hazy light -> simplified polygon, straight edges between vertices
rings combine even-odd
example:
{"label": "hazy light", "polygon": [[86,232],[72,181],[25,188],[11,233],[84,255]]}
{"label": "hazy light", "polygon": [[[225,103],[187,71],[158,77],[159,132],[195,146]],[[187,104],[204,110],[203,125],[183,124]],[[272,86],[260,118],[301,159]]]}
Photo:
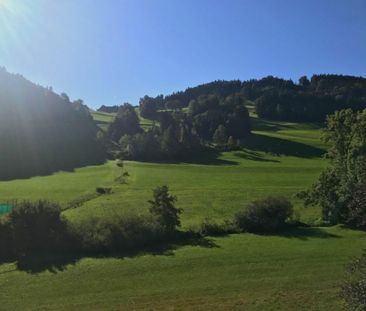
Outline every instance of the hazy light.
{"label": "hazy light", "polygon": [[31,3],[27,0],[0,0],[0,53],[7,55],[11,54],[14,50],[24,49],[27,44],[27,37],[26,33],[33,27],[34,20],[31,8]]}
{"label": "hazy light", "polygon": [[0,0],[0,5],[1,15],[4,15],[4,10],[5,12],[5,13],[9,13],[13,14],[17,12],[16,11],[17,2],[13,0]]}

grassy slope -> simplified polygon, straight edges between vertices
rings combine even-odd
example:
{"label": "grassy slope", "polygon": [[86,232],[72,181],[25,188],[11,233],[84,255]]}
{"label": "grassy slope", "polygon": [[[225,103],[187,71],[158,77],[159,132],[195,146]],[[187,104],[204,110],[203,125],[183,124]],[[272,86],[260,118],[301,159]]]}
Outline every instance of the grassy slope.
{"label": "grassy slope", "polygon": [[[366,234],[337,227],[300,229],[285,236],[267,237],[245,234],[213,239],[200,246],[188,245],[166,251],[129,258],[82,259],[74,264],[59,267],[56,273],[45,271],[35,274],[19,271],[14,264],[0,265],[1,307],[7,310],[15,309],[104,310],[119,309],[203,309],[280,310],[339,310],[339,302],[336,296],[344,265],[350,257],[358,255],[364,245]],[[105,217],[134,210],[144,213],[147,209],[146,201],[151,195],[151,189],[159,184],[167,183],[179,200],[179,206],[184,208],[183,226],[193,226],[206,216],[220,220],[230,217],[235,211],[248,201],[267,194],[281,194],[291,197],[298,191],[311,184],[325,164],[319,157],[319,131],[316,125],[265,122],[254,119],[255,134],[242,143],[248,148],[238,153],[226,153],[216,159],[197,159],[197,163],[161,164],[126,162],[125,168],[130,174],[127,184],[118,184],[113,180],[121,173],[113,162],[97,167],[82,168],[73,173],[60,173],[50,176],[1,183],[0,203],[14,197],[34,199],[40,197],[60,201],[66,206],[68,202],[94,195],[96,185],[113,185],[114,194],[91,199],[81,207],[64,211],[73,222],[95,214]],[[298,201],[294,200],[303,220],[312,222],[320,216],[318,209],[303,209]]]}
{"label": "grassy slope", "polygon": [[343,274],[343,266],[350,256],[358,255],[364,245],[365,233],[335,227],[327,229],[315,229],[309,228],[295,231],[287,236],[266,237],[249,234],[233,235],[228,237],[212,239],[208,246],[186,246],[163,253],[122,259],[114,258],[95,259],[87,258],[76,263],[63,267],[63,271],[32,274],[17,270],[14,264],[0,265],[0,283],[2,287],[0,292],[1,310],[138,310],[142,309],[157,310],[224,310],[228,309],[241,310],[339,310],[338,283]]}
{"label": "grassy slope", "polygon": [[100,128],[105,131],[106,130],[107,130],[109,123],[111,123],[115,116],[115,114],[113,113],[108,113],[96,111],[90,111],[91,114],[93,118],[99,127]]}

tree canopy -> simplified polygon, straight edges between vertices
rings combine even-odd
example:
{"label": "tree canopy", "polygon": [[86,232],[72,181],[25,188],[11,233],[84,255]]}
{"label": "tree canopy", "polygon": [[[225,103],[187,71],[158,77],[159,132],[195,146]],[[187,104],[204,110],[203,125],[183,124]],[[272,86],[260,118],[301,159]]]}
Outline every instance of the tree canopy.
{"label": "tree canopy", "polygon": [[[327,153],[327,157],[330,161],[330,165],[323,171],[318,180],[308,191],[300,194],[305,200],[305,204],[318,204],[322,207],[323,215],[323,219],[333,224],[338,223],[350,223],[360,227],[364,226],[366,219],[366,210],[363,204],[363,196],[365,195],[366,179],[366,109],[361,112],[354,112],[350,109],[339,111],[328,117],[323,137],[324,141],[330,146]],[[357,215],[358,219],[354,219]]]}
{"label": "tree canopy", "polygon": [[[306,76],[300,77],[298,83],[292,81],[271,76],[268,76],[258,80],[254,79],[246,81],[234,80],[231,81],[219,80],[189,88],[183,91],[176,92],[165,96],[160,95],[155,98],[149,97],[149,102],[154,109],[179,109],[190,106],[192,101],[196,101],[201,97],[216,96],[222,99],[232,95],[240,93],[246,99],[256,102],[256,111],[259,117],[263,118],[294,121],[324,121],[327,115],[332,113],[337,110],[350,108],[356,111],[366,108],[366,79],[361,77],[348,76],[344,75],[331,75],[321,74],[319,75],[313,75],[310,79]],[[139,107],[145,109],[141,106],[147,102],[142,100]]]}

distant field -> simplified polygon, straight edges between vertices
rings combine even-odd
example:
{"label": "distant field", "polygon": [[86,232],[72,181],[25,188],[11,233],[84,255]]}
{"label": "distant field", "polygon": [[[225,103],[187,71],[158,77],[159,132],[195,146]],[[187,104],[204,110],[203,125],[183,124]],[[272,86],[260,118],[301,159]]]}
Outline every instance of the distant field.
{"label": "distant field", "polygon": [[111,113],[100,112],[96,111],[91,111],[91,114],[96,123],[102,130],[106,130],[109,124],[111,123],[115,116],[115,114]]}
{"label": "distant field", "polygon": [[[0,309],[9,310],[210,310],[340,310],[338,288],[344,269],[344,265],[351,257],[359,255],[365,244],[366,233],[336,227],[326,228],[303,228],[288,232],[282,236],[263,236],[244,234],[208,239],[196,245],[184,245],[128,258],[85,258],[79,261],[67,261],[50,271],[31,273],[18,269],[14,263],[0,265],[1,303]],[[100,166],[85,167],[71,172],[62,172],[49,176],[0,183],[0,204],[15,199],[32,199],[43,198],[60,202],[65,209],[64,214],[72,221],[78,222],[92,215],[107,217],[130,212],[146,213],[152,189],[158,185],[167,184],[178,198],[178,206],[183,208],[182,221],[184,228],[195,226],[207,217],[220,222],[228,219],[248,202],[266,195],[284,195],[292,200],[302,221],[312,224],[321,216],[318,208],[305,208],[293,195],[309,186],[327,163],[320,157],[325,147],[320,141],[320,125],[264,121],[253,118],[253,135],[242,142],[245,147],[243,151],[225,153],[216,157],[203,157],[191,163],[147,163],[127,161],[123,170],[130,174],[125,183],[120,183],[115,180],[122,172],[112,160]],[[113,194],[96,197],[95,188],[99,186],[112,186]],[[93,115],[100,122],[109,122],[111,116]],[[80,207],[68,208],[76,202]]]}
{"label": "distant field", "polygon": [[[99,127],[100,128],[105,131],[108,127],[109,123],[111,123],[114,118],[116,114],[114,113],[108,113],[95,111],[91,111],[91,114],[93,118]],[[152,126],[153,125],[153,121],[146,119],[142,118],[139,113],[139,109],[137,108],[136,107],[136,111],[140,118],[140,123],[142,128],[146,129]]]}

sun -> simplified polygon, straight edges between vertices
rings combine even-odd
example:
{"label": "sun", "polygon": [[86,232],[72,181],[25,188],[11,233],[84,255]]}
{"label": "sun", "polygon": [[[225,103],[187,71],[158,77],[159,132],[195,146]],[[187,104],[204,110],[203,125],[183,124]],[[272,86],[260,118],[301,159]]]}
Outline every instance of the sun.
{"label": "sun", "polygon": [[0,0],[0,13],[3,14],[17,15],[22,14],[22,13],[27,6],[29,6],[29,1],[27,0]]}
{"label": "sun", "polygon": [[10,5],[11,1],[12,0],[0,0],[0,9],[8,9]]}

